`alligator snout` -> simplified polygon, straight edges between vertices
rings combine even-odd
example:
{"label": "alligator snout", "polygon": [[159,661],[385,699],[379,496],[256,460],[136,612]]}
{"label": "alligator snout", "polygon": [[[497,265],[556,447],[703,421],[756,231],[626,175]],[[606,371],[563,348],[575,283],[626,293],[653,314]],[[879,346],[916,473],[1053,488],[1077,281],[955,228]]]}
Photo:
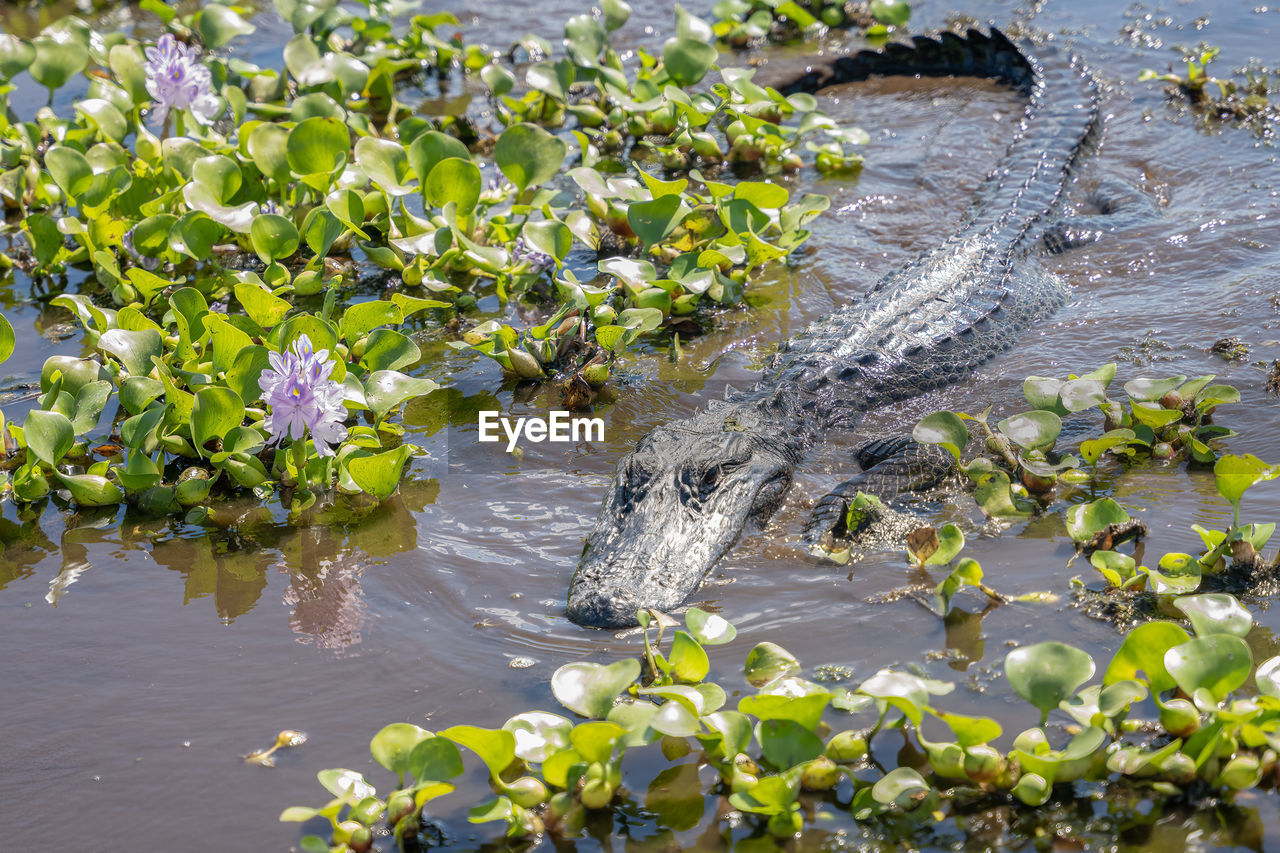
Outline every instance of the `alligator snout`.
{"label": "alligator snout", "polygon": [[579,625],[587,627],[608,628],[623,628],[637,625],[636,613],[642,606],[636,601],[604,591],[578,588],[570,590],[567,605],[567,614],[570,620]]}

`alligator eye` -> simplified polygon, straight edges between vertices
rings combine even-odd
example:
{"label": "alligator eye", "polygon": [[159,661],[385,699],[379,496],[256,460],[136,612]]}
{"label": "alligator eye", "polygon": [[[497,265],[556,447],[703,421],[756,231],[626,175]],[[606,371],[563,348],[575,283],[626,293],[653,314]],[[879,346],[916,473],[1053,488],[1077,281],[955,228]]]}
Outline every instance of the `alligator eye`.
{"label": "alligator eye", "polygon": [[705,473],[699,485],[699,497],[704,500],[719,484],[721,480],[723,470],[722,466],[716,466]]}

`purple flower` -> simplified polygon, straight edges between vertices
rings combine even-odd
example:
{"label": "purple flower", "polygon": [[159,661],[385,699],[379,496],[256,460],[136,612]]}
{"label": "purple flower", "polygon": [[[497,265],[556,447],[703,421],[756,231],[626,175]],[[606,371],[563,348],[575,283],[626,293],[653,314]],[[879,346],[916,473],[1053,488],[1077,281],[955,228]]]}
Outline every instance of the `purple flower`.
{"label": "purple flower", "polygon": [[343,424],[347,413],[343,404],[344,390],[341,384],[329,378],[333,368],[326,350],[314,352],[309,338],[304,334],[294,342],[292,351],[268,354],[271,368],[262,372],[259,381],[264,400],[271,408],[266,424],[274,442],[282,442],[287,438],[301,440],[309,433],[319,454],[323,456],[333,455],[332,447],[346,438],[347,430]]}
{"label": "purple flower", "polygon": [[490,192],[497,192],[504,191],[508,188],[514,186],[507,181],[504,174],[500,170],[495,167],[494,172],[490,177],[486,186],[486,190]]}
{"label": "purple flower", "polygon": [[526,245],[523,237],[518,237],[513,247],[512,254],[514,260],[518,263],[527,263],[531,272],[539,273],[554,266],[556,261],[550,256]]}
{"label": "purple flower", "polygon": [[220,101],[214,92],[211,72],[200,60],[195,50],[177,40],[170,34],[165,34],[155,46],[146,48],[146,89],[157,104],[162,121],[170,109],[188,110],[201,124],[211,124],[222,112]]}

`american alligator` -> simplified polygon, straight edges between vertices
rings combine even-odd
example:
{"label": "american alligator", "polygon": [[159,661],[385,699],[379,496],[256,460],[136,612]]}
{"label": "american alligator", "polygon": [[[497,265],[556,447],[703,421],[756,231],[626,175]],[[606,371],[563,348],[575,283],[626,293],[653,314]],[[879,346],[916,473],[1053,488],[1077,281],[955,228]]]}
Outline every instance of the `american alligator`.
{"label": "american alligator", "polygon": [[621,460],[569,587],[567,613],[578,624],[602,627],[633,626],[638,608],[671,609],[683,604],[750,522],[762,523],[778,506],[791,485],[792,473],[809,450],[834,432],[853,429],[868,410],[958,381],[1011,344],[1021,331],[1052,312],[1065,301],[1066,285],[1035,262],[1032,252],[1080,161],[1093,149],[1102,123],[1097,82],[1078,60],[1059,56],[1053,48],[1022,50],[994,27],[987,33],[971,29],[964,35],[949,33],[840,58],[826,70],[811,70],[783,91],[814,91],[879,75],[972,76],[994,79],[1026,95],[1027,105],[1018,135],[984,183],[958,231],[941,245],[880,280],[866,295],[814,323],[783,345],[755,386],[731,393],[692,416],[654,428]]}

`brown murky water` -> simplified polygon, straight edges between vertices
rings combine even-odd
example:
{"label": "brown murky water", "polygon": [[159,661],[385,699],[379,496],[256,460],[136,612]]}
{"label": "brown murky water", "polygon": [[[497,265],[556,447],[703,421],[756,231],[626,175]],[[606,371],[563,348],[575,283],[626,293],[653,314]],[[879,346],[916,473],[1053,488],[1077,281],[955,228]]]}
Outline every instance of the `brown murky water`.
{"label": "brown murky water", "polygon": [[[451,385],[452,424],[440,430],[439,400],[411,404],[405,422],[433,458],[416,462],[400,494],[360,524],[290,529],[250,509],[225,533],[90,511],[25,515],[5,504],[0,522],[0,808],[3,850],[285,850],[298,841],[297,826],[276,823],[281,808],[323,799],[313,774],[325,767],[354,767],[386,782],[364,746],[382,724],[403,719],[434,729],[460,722],[497,726],[519,707],[556,707],[546,684],[555,667],[578,658],[605,661],[636,654],[638,638],[578,628],[563,618],[563,592],[615,461],[649,426],[693,410],[732,383],[749,381],[772,345],[946,235],[1005,141],[1020,104],[997,87],[966,81],[891,81],[851,88],[830,101],[831,111],[872,131],[865,171],[856,183],[805,178],[801,185],[833,196],[804,258],[756,291],[755,309],[726,315],[675,364],[658,351],[629,364],[615,403],[597,408],[607,425],[605,443],[527,446],[519,458],[476,440],[475,409],[544,412],[548,400],[505,387],[495,363],[446,351],[417,369]],[[1020,21],[1070,41],[1112,85],[1104,146],[1079,179],[1073,198],[1103,178],[1129,182],[1167,203],[1158,217],[1049,263],[1074,286],[1071,304],[966,383],[869,417],[864,434],[894,430],[937,408],[1016,410],[1026,374],[1063,375],[1120,359],[1120,376],[1215,373],[1241,389],[1246,400],[1222,419],[1241,432],[1228,446],[1276,461],[1280,422],[1257,363],[1280,357],[1280,316],[1268,299],[1280,290],[1280,174],[1274,149],[1239,131],[1206,131],[1167,105],[1159,88],[1133,82],[1142,68],[1176,61],[1175,45],[1218,44],[1228,67],[1252,57],[1274,62],[1280,11],[1245,2],[977,2],[958,10],[927,0],[915,6],[913,30],[938,26],[955,10],[1000,23]],[[866,600],[903,582],[900,557],[870,558],[849,570],[820,565],[794,547],[807,506],[845,472],[853,439],[841,439],[809,460],[788,503],[764,531],[745,537],[698,597],[738,624],[739,640],[712,652],[715,673],[732,686],[749,646],[766,638],[787,647],[807,665],[847,665],[853,684],[886,664],[920,665],[927,673],[983,689],[957,689],[947,707],[997,716],[1011,733],[1036,722],[997,677],[1008,644],[1054,638],[1080,645],[1104,662],[1118,643],[1116,632],[1067,606],[1069,545],[1053,518],[970,539],[991,584],[1009,595],[1045,589],[1065,595],[1062,604],[1004,606],[982,616],[976,598],[945,624],[910,600],[875,606]],[[1113,488],[1153,529],[1148,554],[1197,547],[1190,524],[1222,525],[1230,510],[1215,496],[1211,474],[1157,466],[1125,473]],[[69,315],[44,306],[51,293],[20,278],[0,289],[0,303],[20,335],[19,355],[4,367],[4,385],[35,379],[46,356],[83,350]],[[1280,840],[1275,796],[1252,795],[1232,834],[1173,818],[1122,848],[1259,846]],[[466,8],[465,29],[471,39],[503,43],[512,32],[511,4],[483,0]],[[302,729],[312,738],[270,770],[243,765],[238,756],[269,743],[280,728]],[[580,4],[551,0],[522,6],[518,23],[551,38]],[[671,29],[669,6],[653,0],[636,5],[628,38],[651,41]],[[454,841],[467,848],[498,840],[493,827],[470,828],[461,817],[472,777],[445,815]],[[639,827],[625,833],[628,847],[719,844],[715,831],[657,834]],[[1251,492],[1244,508],[1252,521],[1280,517],[1280,483]],[[1206,352],[1213,340],[1239,334],[1254,347],[1248,363],[1228,364]],[[1255,649],[1270,648],[1280,612],[1256,607]],[[268,12],[251,42],[274,49],[290,35]],[[941,833],[924,846],[963,846],[963,833]],[[940,515],[979,521],[973,505],[957,504]]]}

